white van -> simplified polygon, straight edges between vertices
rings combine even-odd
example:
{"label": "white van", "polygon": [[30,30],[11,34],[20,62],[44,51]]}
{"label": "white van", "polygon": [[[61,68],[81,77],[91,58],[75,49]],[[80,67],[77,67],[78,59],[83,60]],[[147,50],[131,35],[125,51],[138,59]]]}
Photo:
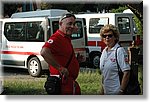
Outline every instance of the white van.
{"label": "white van", "polygon": [[84,18],[86,22],[87,34],[88,40],[88,44],[87,48],[89,49],[89,56],[90,62],[92,66],[97,68],[99,64],[99,58],[101,55],[102,50],[105,48],[105,44],[103,43],[101,38],[100,37],[100,30],[103,26],[107,24],[111,24],[115,25],[119,28],[120,34],[120,41],[121,45],[125,47],[127,50],[127,47],[129,47],[131,43],[135,38],[135,24],[133,20],[133,14],[131,13],[95,13],[96,14],[92,13],[88,14],[77,14],[76,17],[80,18]]}
{"label": "white van", "polygon": [[[3,19],[2,32],[2,47],[1,51],[2,55],[2,64],[3,66],[19,68],[28,68],[28,71],[31,76],[40,76],[42,71],[42,70],[46,70],[48,69],[48,65],[40,54],[41,49],[44,44],[53,33],[58,29],[59,25],[59,17],[40,17],[36,18],[23,18]],[[86,46],[85,28],[82,28],[85,26],[83,21],[80,17],[79,20],[77,17],[77,21],[76,24],[78,27],[78,31],[73,33],[71,39],[72,37],[72,41],[73,45],[76,55],[78,55],[82,56],[82,62],[85,62],[87,54],[86,55],[86,50],[85,46]]]}
{"label": "white van", "polygon": [[11,18],[31,18],[44,17],[52,17],[61,16],[63,14],[69,12],[67,10],[59,9],[50,9],[48,10],[41,10],[33,11],[21,12],[15,13],[11,15]]}

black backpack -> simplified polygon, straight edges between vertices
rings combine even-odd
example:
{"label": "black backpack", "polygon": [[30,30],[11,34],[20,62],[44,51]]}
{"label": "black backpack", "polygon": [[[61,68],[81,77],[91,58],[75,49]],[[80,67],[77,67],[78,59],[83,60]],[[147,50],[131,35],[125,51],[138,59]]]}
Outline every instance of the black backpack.
{"label": "black backpack", "polygon": [[[139,95],[141,92],[140,85],[138,79],[138,73],[134,72],[134,68],[132,64],[129,66],[131,67],[129,81],[125,90],[124,89],[124,94],[129,95]],[[115,57],[116,55],[116,61],[118,69],[118,71],[120,82],[121,83],[123,75],[123,72],[122,72],[117,59],[117,50],[119,47],[116,49]]]}

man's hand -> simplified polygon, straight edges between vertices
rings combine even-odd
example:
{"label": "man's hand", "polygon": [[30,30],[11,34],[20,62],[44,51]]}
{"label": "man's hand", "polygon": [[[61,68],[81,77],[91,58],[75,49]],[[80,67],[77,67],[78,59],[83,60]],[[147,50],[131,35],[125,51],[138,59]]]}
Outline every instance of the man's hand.
{"label": "man's hand", "polygon": [[67,78],[69,74],[68,69],[63,67],[61,67],[60,70],[59,70],[62,75],[64,75],[65,78]]}

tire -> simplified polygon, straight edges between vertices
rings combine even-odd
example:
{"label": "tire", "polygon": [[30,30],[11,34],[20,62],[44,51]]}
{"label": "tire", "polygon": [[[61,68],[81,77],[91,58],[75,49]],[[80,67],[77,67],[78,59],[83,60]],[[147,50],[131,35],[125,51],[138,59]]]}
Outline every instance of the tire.
{"label": "tire", "polygon": [[34,77],[38,77],[41,76],[41,70],[42,72],[41,64],[37,57],[32,57],[28,62],[28,71],[30,75]]}
{"label": "tire", "polygon": [[91,63],[93,68],[99,68],[100,56],[102,55],[99,53],[94,53],[92,54],[90,60],[91,58]]}

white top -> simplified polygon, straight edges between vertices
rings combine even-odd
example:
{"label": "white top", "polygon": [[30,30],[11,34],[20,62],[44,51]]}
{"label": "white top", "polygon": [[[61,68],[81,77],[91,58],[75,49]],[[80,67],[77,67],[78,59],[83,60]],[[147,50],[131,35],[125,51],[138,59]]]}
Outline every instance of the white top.
{"label": "white top", "polygon": [[[103,80],[104,90],[104,94],[117,94],[119,91],[120,87],[120,83],[119,79],[118,70],[117,66],[115,52],[116,54],[116,48],[120,46],[118,43],[109,51],[106,51],[107,47],[103,50],[100,60],[100,69],[102,73],[104,79]],[[129,70],[130,70],[130,67],[128,63],[128,56],[123,47],[119,47],[121,48],[118,48],[117,52],[117,56],[118,62],[122,71]]]}

